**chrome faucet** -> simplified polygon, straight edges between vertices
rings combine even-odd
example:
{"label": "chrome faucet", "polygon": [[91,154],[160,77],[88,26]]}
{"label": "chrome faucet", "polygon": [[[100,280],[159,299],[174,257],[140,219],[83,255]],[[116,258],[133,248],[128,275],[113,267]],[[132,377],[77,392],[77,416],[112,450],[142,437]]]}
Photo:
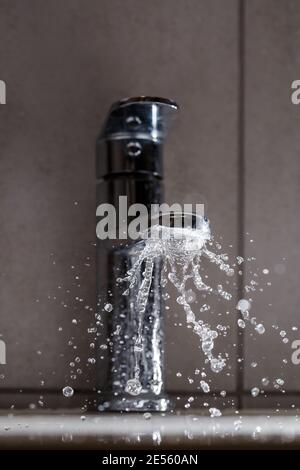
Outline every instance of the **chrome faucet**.
{"label": "chrome faucet", "polygon": [[[134,298],[138,291],[131,290],[128,296],[123,295],[126,286],[120,281],[134,262],[139,245],[135,240],[111,238],[103,240],[97,239],[97,289],[99,310],[98,353],[97,363],[99,398],[97,402],[100,410],[155,411],[165,411],[171,403],[165,392],[164,363],[164,319],[160,275],[161,264],[158,259],[154,271],[150,293],[143,323],[143,349],[139,357],[139,379],[143,389],[136,395],[126,392],[126,384],[134,375],[134,342],[137,332],[138,316],[135,307]],[[111,107],[102,131],[97,141],[97,205],[109,204],[116,209],[117,218],[121,223],[122,217],[119,201],[120,196],[127,196],[127,208],[134,204],[143,204],[149,209],[152,204],[163,203],[163,146],[166,135],[178,107],[174,102],[166,99],[141,96],[120,101]]]}

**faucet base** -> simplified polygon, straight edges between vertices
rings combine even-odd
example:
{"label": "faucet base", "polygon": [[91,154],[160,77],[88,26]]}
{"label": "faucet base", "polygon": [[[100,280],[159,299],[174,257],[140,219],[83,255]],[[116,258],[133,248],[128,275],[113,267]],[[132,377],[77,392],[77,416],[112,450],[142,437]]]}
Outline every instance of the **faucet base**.
{"label": "faucet base", "polygon": [[137,412],[162,412],[169,411],[175,407],[171,399],[167,396],[161,396],[156,398],[150,397],[129,397],[126,394],[106,400],[103,400],[103,396],[98,408],[99,411],[114,411]]}

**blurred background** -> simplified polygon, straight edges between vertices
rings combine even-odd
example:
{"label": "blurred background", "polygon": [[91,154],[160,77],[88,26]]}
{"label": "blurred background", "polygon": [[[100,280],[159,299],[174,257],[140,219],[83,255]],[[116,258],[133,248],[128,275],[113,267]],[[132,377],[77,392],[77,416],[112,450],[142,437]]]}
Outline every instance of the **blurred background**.
{"label": "blurred background", "polygon": [[[293,342],[299,338],[299,300],[300,226],[298,212],[300,197],[299,125],[300,107],[291,103],[291,82],[299,78],[300,4],[297,0],[153,0],[147,3],[136,0],[54,0],[50,2],[35,0],[0,0],[0,79],[6,82],[8,103],[0,106],[0,208],[1,226],[0,249],[0,337],[6,344],[7,364],[0,364],[0,407],[43,403],[47,406],[75,406],[79,398],[93,393],[97,365],[88,364],[90,339],[87,329],[93,325],[92,308],[95,302],[95,141],[111,103],[126,96],[149,95],[171,98],[180,104],[180,114],[168,138],[165,153],[165,185],[167,202],[203,202],[213,230],[233,259],[238,254],[248,260],[241,267],[242,273],[236,280],[238,288],[231,302],[222,308],[231,332],[220,342],[219,349],[230,354],[229,368],[211,383],[212,392],[226,390],[228,395],[220,400],[230,407],[248,408],[298,406],[300,402],[299,365],[292,363]],[[196,381],[189,380],[203,359],[197,340],[186,327],[181,307],[175,304],[167,316],[167,387],[183,406],[190,394],[199,398],[195,403],[201,407],[203,400]],[[260,284],[257,290],[247,295],[253,299],[252,313],[266,326],[265,335],[254,335],[251,327],[237,333],[236,303],[244,294],[243,288],[254,279]],[[261,387],[262,376],[271,382],[263,389],[269,392],[254,399],[249,391],[253,387]],[[73,400],[66,402],[60,390],[70,384],[76,392]],[[75,378],[70,377],[70,364],[80,358]],[[280,377],[285,379],[284,390],[274,388],[273,381]],[[174,318],[181,318],[183,327],[174,327]],[[285,331],[288,342],[283,343],[280,331]]]}

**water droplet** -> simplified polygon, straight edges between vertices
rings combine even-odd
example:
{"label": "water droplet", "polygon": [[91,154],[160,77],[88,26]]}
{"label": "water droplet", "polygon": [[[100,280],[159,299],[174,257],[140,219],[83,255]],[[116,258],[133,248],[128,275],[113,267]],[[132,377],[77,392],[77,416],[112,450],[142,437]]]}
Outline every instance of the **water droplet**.
{"label": "water droplet", "polygon": [[210,392],[210,388],[208,383],[202,380],[200,381],[200,385],[204,393],[208,393]]}
{"label": "water droplet", "polygon": [[285,383],[283,379],[279,378],[278,378],[274,381],[280,386],[284,385],[284,383]]}
{"label": "water droplet", "polygon": [[137,378],[135,378],[127,381],[125,389],[126,392],[131,395],[136,396],[140,394],[142,390],[142,386],[140,382]]}
{"label": "water droplet", "polygon": [[238,302],[237,306],[236,308],[242,312],[249,311],[251,307],[251,306],[250,302],[246,299],[240,299]]}
{"label": "water droplet", "polygon": [[219,417],[223,414],[221,412],[218,408],[212,407],[210,408],[209,409],[209,410],[211,418],[218,417]]}
{"label": "water droplet", "polygon": [[263,334],[265,333],[265,329],[263,325],[261,324],[257,324],[255,328],[255,329],[259,334]]}
{"label": "water droplet", "polygon": [[64,387],[62,391],[64,396],[67,397],[72,397],[74,394],[74,389],[72,387],[68,386]]}
{"label": "water droplet", "polygon": [[252,397],[257,397],[259,395],[260,391],[260,389],[256,387],[254,387],[251,389],[251,393]]}
{"label": "water droplet", "polygon": [[201,308],[200,307],[200,312],[204,312],[210,310],[210,306],[206,304],[203,304]]}
{"label": "water droplet", "polygon": [[108,303],[106,303],[104,307],[104,310],[108,312],[110,312],[114,309],[113,308],[112,304]]}

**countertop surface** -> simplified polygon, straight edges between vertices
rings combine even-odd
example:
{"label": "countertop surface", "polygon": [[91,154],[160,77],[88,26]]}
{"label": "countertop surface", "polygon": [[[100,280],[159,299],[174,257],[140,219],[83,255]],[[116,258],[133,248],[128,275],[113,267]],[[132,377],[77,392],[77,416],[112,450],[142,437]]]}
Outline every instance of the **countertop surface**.
{"label": "countertop surface", "polygon": [[240,414],[229,414],[212,418],[201,413],[187,414],[126,414],[104,413],[98,414],[49,411],[41,413],[34,412],[10,413],[0,412],[0,449],[12,448],[45,449],[71,448],[76,449],[129,449],[133,448],[148,449],[199,449],[222,448],[300,448],[300,420],[297,416],[289,414],[276,414],[268,412],[256,414],[244,411]]}

